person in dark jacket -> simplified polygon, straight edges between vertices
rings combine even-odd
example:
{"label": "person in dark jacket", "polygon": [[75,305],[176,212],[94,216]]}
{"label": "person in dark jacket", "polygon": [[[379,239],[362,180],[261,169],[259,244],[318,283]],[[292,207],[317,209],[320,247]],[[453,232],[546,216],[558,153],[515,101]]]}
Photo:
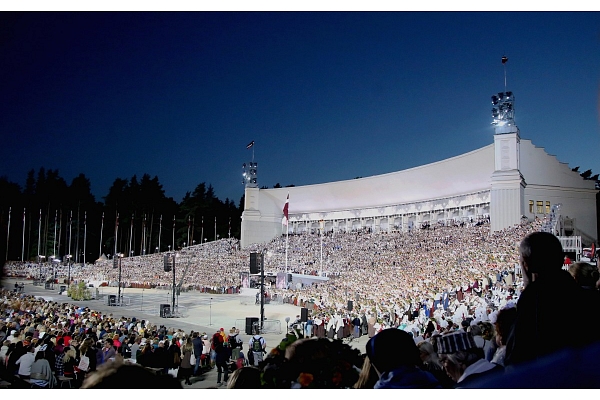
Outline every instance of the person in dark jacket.
{"label": "person in dark jacket", "polygon": [[196,359],[194,368],[193,373],[193,375],[197,375],[201,361],[201,356],[203,353],[203,342],[198,332],[193,332],[192,338],[193,350]]}
{"label": "person in dark jacket", "polygon": [[[229,371],[228,362],[231,356],[231,350],[227,342],[220,342],[215,345],[216,358],[217,376],[217,386],[222,386],[224,382],[227,382],[228,378]],[[223,380],[221,380],[223,372]]]}
{"label": "person in dark jacket", "polygon": [[[588,330],[588,309],[599,309],[598,301],[590,302],[586,297],[584,291],[570,274],[562,269],[564,256],[562,245],[557,237],[548,232],[535,232],[526,236],[521,242],[519,247],[521,268],[525,287],[517,302],[517,315],[513,330],[509,333],[506,346],[505,366],[531,361],[569,347],[583,346],[599,339],[598,330]],[[588,334],[570,335],[556,328],[556,322],[563,320],[569,320],[569,329],[575,332],[588,332]]]}
{"label": "person in dark jacket", "polygon": [[379,377],[378,381],[375,384],[374,389],[402,388],[411,389],[425,388],[429,389],[438,388],[442,388],[438,380],[430,373],[423,370],[418,367],[421,363],[419,351],[411,335],[403,330],[391,328],[379,332],[368,341],[366,347],[366,352],[372,365],[375,369]]}

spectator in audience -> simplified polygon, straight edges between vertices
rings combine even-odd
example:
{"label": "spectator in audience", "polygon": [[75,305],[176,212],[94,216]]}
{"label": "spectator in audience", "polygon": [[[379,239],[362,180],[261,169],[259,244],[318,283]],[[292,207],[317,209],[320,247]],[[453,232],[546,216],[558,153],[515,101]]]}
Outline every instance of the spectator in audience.
{"label": "spectator in audience", "polygon": [[96,373],[92,374],[85,379],[81,388],[114,389],[120,389],[124,388],[137,389],[182,389],[181,383],[175,378],[168,374],[157,375],[145,368],[136,364],[124,363],[122,357],[118,355],[113,362],[107,363],[100,367]]}
{"label": "spectator in audience", "polygon": [[507,366],[532,360],[570,346],[584,345],[598,339],[598,331],[594,330],[586,335],[567,335],[560,330],[555,329],[557,320],[571,320],[570,328],[578,332],[584,332],[587,324],[587,310],[599,308],[600,304],[588,304],[584,307],[584,292],[569,273],[563,270],[563,248],[557,237],[548,232],[535,232],[526,236],[521,242],[519,248],[523,277],[524,289],[517,302],[517,314],[514,328],[507,339],[505,362]]}
{"label": "spectator in audience", "polygon": [[[190,380],[193,370],[193,366],[190,359],[194,348],[193,344],[191,340],[186,340],[186,341],[181,350],[182,351],[181,362],[179,369],[179,373],[181,377],[185,379],[185,384],[190,385],[192,384]],[[198,353],[198,358],[199,358],[201,353]]]}
{"label": "spectator in audience", "polygon": [[203,348],[204,344],[198,332],[193,332],[192,337],[192,341],[193,349],[195,357],[195,364],[193,372],[193,375],[197,375],[200,367],[203,353]]}
{"label": "spectator in audience", "polygon": [[498,346],[491,362],[499,365],[503,367],[505,366],[505,362],[506,343],[508,336],[513,329],[517,314],[517,309],[515,303],[509,303],[495,314],[490,317],[494,324],[496,335],[495,335],[497,346]]}
{"label": "spectator in audience", "polygon": [[423,364],[422,369],[430,373],[439,381],[442,388],[451,388],[455,385],[451,378],[447,375],[435,349],[432,343],[428,340],[424,340],[417,344],[420,353],[420,357]]}
{"label": "spectator in audience", "polygon": [[31,344],[25,348],[25,353],[15,362],[18,367],[18,374],[20,378],[25,379],[30,379],[31,367],[35,361],[34,348]]}
{"label": "spectator in audience", "polygon": [[261,383],[260,370],[254,367],[247,366],[235,370],[230,377],[227,386],[228,389],[256,389],[261,388]]}
{"label": "spectator in audience", "polygon": [[376,371],[373,367],[367,355],[365,355],[363,364],[357,381],[352,388],[357,389],[373,389],[374,386],[379,379],[379,377]]}
{"label": "spectator in audience", "polygon": [[47,387],[52,388],[56,386],[56,379],[52,370],[49,362],[45,357],[46,353],[43,351],[38,351],[35,357],[35,361],[31,367],[30,377],[32,384],[42,387]]}
{"label": "spectator in audience", "polygon": [[503,368],[484,359],[483,348],[478,348],[470,332],[457,331],[443,335],[438,338],[437,346],[438,354],[446,372],[455,383],[455,387],[462,387],[491,374],[501,373]]}
{"label": "spectator in audience", "polygon": [[374,336],[367,342],[366,351],[368,357],[379,376],[379,380],[374,385],[374,389],[401,388],[411,389],[426,388],[441,388],[439,381],[430,373],[422,370],[418,366],[422,364],[418,349],[411,335],[404,331],[397,329],[385,329]]}

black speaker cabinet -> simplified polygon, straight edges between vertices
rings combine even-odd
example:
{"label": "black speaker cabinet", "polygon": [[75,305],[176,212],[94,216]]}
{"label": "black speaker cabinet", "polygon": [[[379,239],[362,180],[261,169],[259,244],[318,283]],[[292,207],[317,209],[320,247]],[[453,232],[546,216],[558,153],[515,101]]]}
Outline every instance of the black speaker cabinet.
{"label": "black speaker cabinet", "polygon": [[353,309],[353,301],[349,300],[351,301],[348,301],[347,308],[348,311],[352,311]]}
{"label": "black speaker cabinet", "polygon": [[260,267],[262,259],[262,254],[260,253],[250,253],[250,273],[253,274],[259,274],[260,272]]}
{"label": "black speaker cabinet", "polygon": [[108,298],[108,306],[116,306],[116,300],[117,296],[115,295],[109,295]]}
{"label": "black speaker cabinet", "polygon": [[245,332],[248,335],[253,335],[257,333],[253,331],[253,327],[254,323],[258,323],[259,319],[258,317],[246,317]]}
{"label": "black speaker cabinet", "polygon": [[160,317],[162,318],[166,318],[170,317],[171,312],[169,304],[160,304]]}
{"label": "black speaker cabinet", "polygon": [[306,308],[301,308],[301,322],[307,322],[308,318],[308,309]]}

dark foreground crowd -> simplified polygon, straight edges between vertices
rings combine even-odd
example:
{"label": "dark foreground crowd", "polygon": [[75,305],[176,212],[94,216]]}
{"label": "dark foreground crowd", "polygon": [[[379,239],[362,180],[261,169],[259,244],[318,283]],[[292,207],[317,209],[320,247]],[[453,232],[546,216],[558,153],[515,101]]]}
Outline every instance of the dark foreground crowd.
{"label": "dark foreground crowd", "polygon": [[[192,376],[212,367],[217,367],[219,384],[232,388],[579,388],[600,388],[600,333],[595,324],[600,302],[598,269],[590,264],[578,263],[572,265],[568,272],[563,269],[564,252],[556,236],[541,231],[526,235],[519,247],[524,286],[516,304],[510,303],[495,313],[490,323],[472,323],[468,320],[442,328],[432,318],[423,334],[416,337],[402,329],[388,328],[372,334],[363,352],[339,340],[302,336],[307,331],[300,329],[290,333],[267,354],[263,338],[256,334],[248,343],[241,343],[233,329],[227,334],[222,330],[209,337],[204,333],[169,329],[132,318],[118,318],[77,306],[46,301],[7,290],[2,291],[0,334],[0,371],[2,380],[10,382],[12,387],[66,387],[97,388],[182,388]],[[244,354],[253,355],[249,363]]]}

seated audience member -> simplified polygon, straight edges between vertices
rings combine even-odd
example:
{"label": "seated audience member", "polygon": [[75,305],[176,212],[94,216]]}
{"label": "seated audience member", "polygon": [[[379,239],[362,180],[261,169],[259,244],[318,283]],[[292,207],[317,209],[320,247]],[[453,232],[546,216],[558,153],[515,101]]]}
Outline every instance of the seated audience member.
{"label": "seated audience member", "polygon": [[376,371],[373,367],[367,355],[365,355],[363,364],[357,381],[353,387],[355,389],[373,389],[374,385],[378,381],[379,377]]}
{"label": "seated audience member", "polygon": [[30,378],[32,383],[38,386],[43,387],[47,387],[52,388],[57,385],[56,379],[52,370],[49,361],[45,357],[45,351],[38,351],[35,357],[35,361],[31,367],[31,371]]}
{"label": "seated audience member", "polygon": [[124,388],[137,389],[181,389],[182,386],[179,380],[168,374],[162,374],[158,375],[146,368],[139,365],[128,363],[124,363],[121,356],[116,356],[114,362],[106,363],[98,367],[97,371],[92,373],[87,376],[83,383],[82,388],[111,389],[120,389]]}
{"label": "seated audience member", "polygon": [[428,341],[423,341],[417,344],[420,353],[420,357],[423,364],[422,369],[432,374],[440,383],[443,388],[452,388],[454,385],[454,381],[447,375],[435,349],[432,343]]}
{"label": "seated audience member", "polygon": [[501,373],[503,368],[486,360],[482,348],[477,347],[471,334],[463,331],[457,331],[439,337],[437,342],[438,354],[446,372],[452,379],[456,383],[454,387],[462,387],[490,374]]}
{"label": "seated audience member", "polygon": [[248,366],[236,369],[229,378],[227,385],[227,389],[256,389],[261,388],[261,383],[260,370],[254,367]]}
{"label": "seated audience member", "polygon": [[379,376],[379,380],[374,385],[374,389],[397,388],[405,388],[409,389],[426,388],[442,388],[440,382],[430,373],[422,370],[418,366],[422,364],[418,349],[411,335],[404,331],[397,329],[386,329],[373,336],[367,343],[366,348],[366,352],[372,365]]}
{"label": "seated audience member", "polygon": [[496,334],[496,338],[498,347],[491,361],[493,363],[504,367],[506,345],[507,339],[514,326],[517,314],[517,309],[513,302],[509,304],[497,312],[493,318]]}

